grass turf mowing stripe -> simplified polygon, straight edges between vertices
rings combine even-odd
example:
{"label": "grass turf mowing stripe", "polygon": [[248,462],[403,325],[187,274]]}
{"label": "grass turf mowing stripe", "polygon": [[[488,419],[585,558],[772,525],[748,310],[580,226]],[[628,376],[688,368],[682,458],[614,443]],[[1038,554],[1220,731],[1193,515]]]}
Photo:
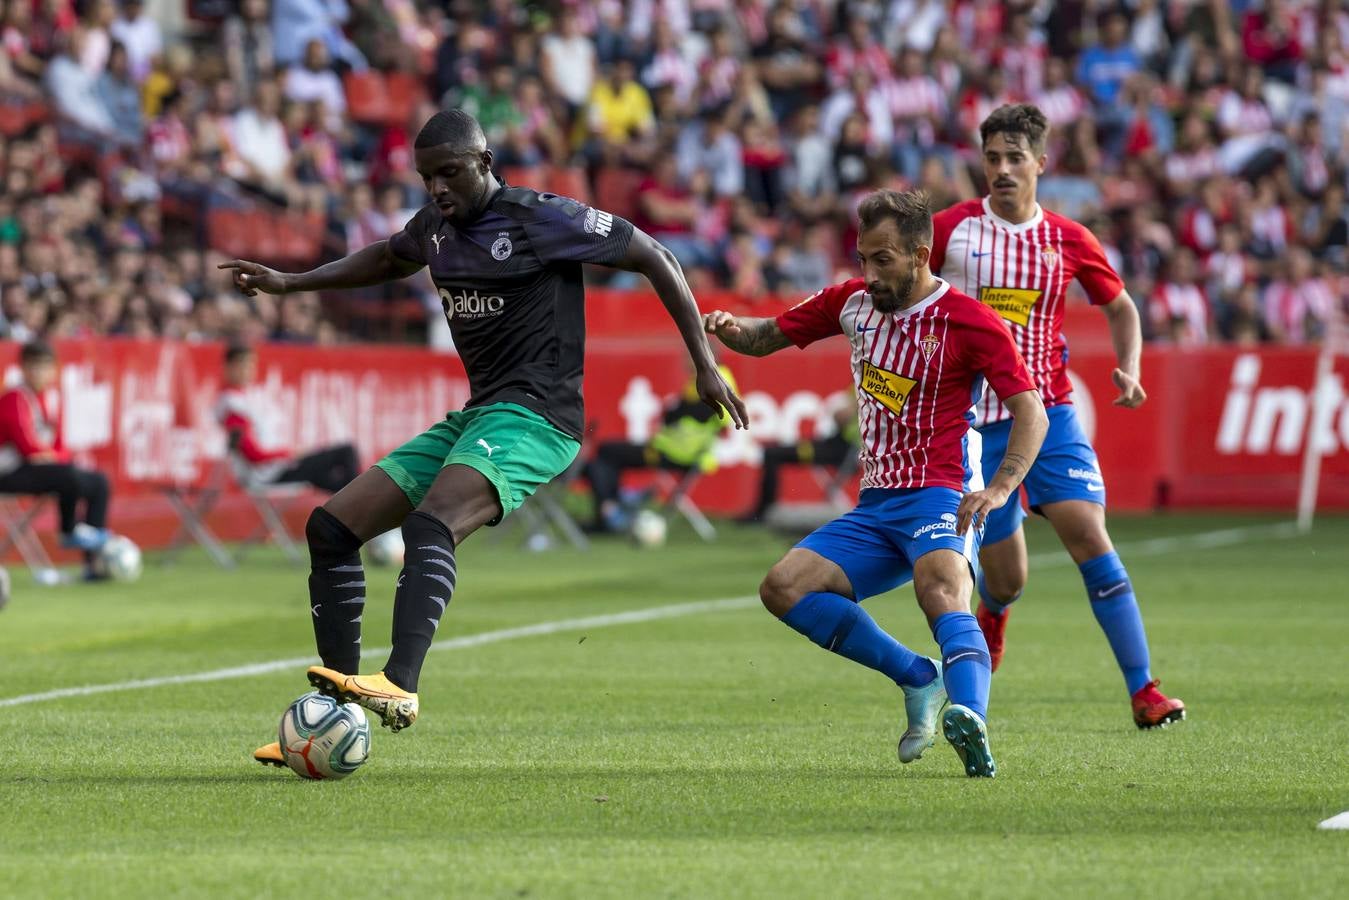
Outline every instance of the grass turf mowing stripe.
{"label": "grass turf mowing stripe", "polygon": [[[659,606],[625,612],[561,620],[467,635],[435,642],[431,651],[462,649],[506,641],[570,631],[609,627],[699,614],[749,608],[757,602],[757,595]],[[148,689],[164,686],[238,679],[317,664],[318,657],[306,656],[258,663],[209,671],[103,684],[70,687],[0,699],[0,708],[106,693]],[[1258,538],[1296,536],[1296,523],[1286,522],[1270,525],[1248,526],[1152,539],[1122,545],[1117,549],[1125,556],[1155,556],[1193,549],[1205,549],[1238,544]],[[1029,564],[1040,569],[1072,564],[1065,552],[1057,551],[1030,555]],[[368,648],[364,653],[387,654],[391,648]]]}

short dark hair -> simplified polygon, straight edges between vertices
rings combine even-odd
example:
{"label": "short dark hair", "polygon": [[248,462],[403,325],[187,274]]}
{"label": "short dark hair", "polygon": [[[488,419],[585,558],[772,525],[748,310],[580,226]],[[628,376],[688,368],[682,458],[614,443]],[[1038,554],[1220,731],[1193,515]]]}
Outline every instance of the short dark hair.
{"label": "short dark hair", "polygon": [[42,339],[33,339],[22,346],[20,353],[20,364],[25,365],[32,363],[55,360],[56,356],[55,352],[51,345]]}
{"label": "short dark hair", "polygon": [[1031,104],[1002,105],[992,112],[980,125],[981,142],[986,145],[995,134],[1024,135],[1032,151],[1037,155],[1044,153],[1050,125],[1045,115],[1038,107]]}
{"label": "short dark hair", "polygon": [[480,124],[474,116],[464,110],[456,108],[437,112],[428,120],[419,132],[415,140],[415,150],[445,144],[454,145],[456,151],[467,152],[485,148],[486,140]]}
{"label": "short dark hair", "polygon": [[255,351],[251,345],[243,343],[232,343],[226,349],[224,359],[225,365],[230,365],[245,357],[253,355]]}
{"label": "short dark hair", "polygon": [[933,235],[932,214],[929,195],[922,190],[905,192],[883,189],[870,194],[859,204],[858,211],[861,229],[868,230],[875,228],[888,219],[895,222],[900,236],[909,251],[925,243],[930,244]]}

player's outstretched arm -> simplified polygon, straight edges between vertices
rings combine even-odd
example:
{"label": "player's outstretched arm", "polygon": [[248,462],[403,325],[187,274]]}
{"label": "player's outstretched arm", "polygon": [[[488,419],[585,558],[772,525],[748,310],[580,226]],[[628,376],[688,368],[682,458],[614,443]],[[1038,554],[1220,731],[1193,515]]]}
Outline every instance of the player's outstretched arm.
{"label": "player's outstretched arm", "polygon": [[724,410],[738,428],[748,428],[748,413],[743,401],[722,378],[703,330],[702,319],[691,291],[677,261],[671,252],[644,232],[634,228],[625,256],[615,264],[616,268],[637,272],[646,277],[679,329],[695,367],[695,379],[700,398],[720,414]]}
{"label": "player's outstretched arm", "polygon": [[1141,324],[1136,305],[1127,291],[1121,291],[1113,300],[1101,307],[1107,318],[1118,365],[1112,372],[1112,379],[1121,393],[1112,403],[1126,408],[1136,408],[1146,402],[1147,396],[1141,384],[1140,365],[1142,342]]}
{"label": "player's outstretched arm", "polygon": [[775,318],[736,317],[727,312],[718,310],[707,314],[703,318],[704,329],[709,333],[716,335],[723,344],[734,351],[747,355],[761,357],[791,346],[792,342],[782,331]]}
{"label": "player's outstretched arm", "polygon": [[397,256],[393,253],[388,240],[383,240],[370,245],[352,254],[304,273],[282,273],[252,261],[234,260],[220,264],[217,268],[234,270],[233,276],[235,287],[247,296],[253,296],[259,291],[270,294],[278,294],[339,288],[352,288],[369,286],[406,277],[422,269],[421,264]]}
{"label": "player's outstretched arm", "polygon": [[959,505],[957,516],[957,532],[963,535],[972,523],[982,523],[991,512],[1001,508],[1022,481],[1039,451],[1048,429],[1048,420],[1040,394],[1036,389],[1015,394],[1002,400],[1014,418],[1003,459],[995,475],[984,489],[966,494]]}

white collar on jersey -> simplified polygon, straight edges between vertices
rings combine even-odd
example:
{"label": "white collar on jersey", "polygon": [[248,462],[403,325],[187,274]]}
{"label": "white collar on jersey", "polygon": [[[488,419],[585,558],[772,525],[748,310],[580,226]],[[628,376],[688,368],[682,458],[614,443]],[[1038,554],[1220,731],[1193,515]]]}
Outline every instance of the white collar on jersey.
{"label": "white collar on jersey", "polygon": [[1034,213],[1030,219],[1021,223],[1012,223],[1000,217],[993,210],[987,195],[982,201],[983,208],[986,214],[999,225],[1014,233],[1032,229],[1042,222],[1044,217],[1042,208],[1036,204]]}
{"label": "white collar on jersey", "polygon": [[950,288],[949,284],[937,276],[933,276],[938,285],[938,287],[918,303],[908,308],[891,313],[883,314],[895,319],[901,319],[916,315],[927,309],[943,296]]}

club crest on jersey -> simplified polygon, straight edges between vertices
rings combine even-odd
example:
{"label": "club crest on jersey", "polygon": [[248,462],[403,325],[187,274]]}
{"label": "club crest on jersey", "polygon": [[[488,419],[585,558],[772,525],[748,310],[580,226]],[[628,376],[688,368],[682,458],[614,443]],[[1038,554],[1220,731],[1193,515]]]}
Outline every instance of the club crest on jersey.
{"label": "club crest on jersey", "polygon": [[510,257],[513,251],[513,245],[506,233],[502,233],[500,237],[492,244],[491,251],[492,256],[498,261],[504,261]]}
{"label": "club crest on jersey", "polygon": [[1051,245],[1044,245],[1041,252],[1042,260],[1046,268],[1050,269],[1054,268],[1058,261],[1059,254]]}
{"label": "club crest on jersey", "polygon": [[914,379],[875,366],[869,361],[864,360],[860,388],[893,413],[899,415],[909,394],[918,382]]}
{"label": "club crest on jersey", "polygon": [[589,207],[586,212],[582,230],[589,234],[595,234],[600,237],[606,237],[610,234],[613,224],[613,218],[612,214]]}
{"label": "club crest on jersey", "polygon": [[920,346],[926,361],[930,361],[939,347],[941,342],[939,337],[934,334],[928,334],[919,339]]}

